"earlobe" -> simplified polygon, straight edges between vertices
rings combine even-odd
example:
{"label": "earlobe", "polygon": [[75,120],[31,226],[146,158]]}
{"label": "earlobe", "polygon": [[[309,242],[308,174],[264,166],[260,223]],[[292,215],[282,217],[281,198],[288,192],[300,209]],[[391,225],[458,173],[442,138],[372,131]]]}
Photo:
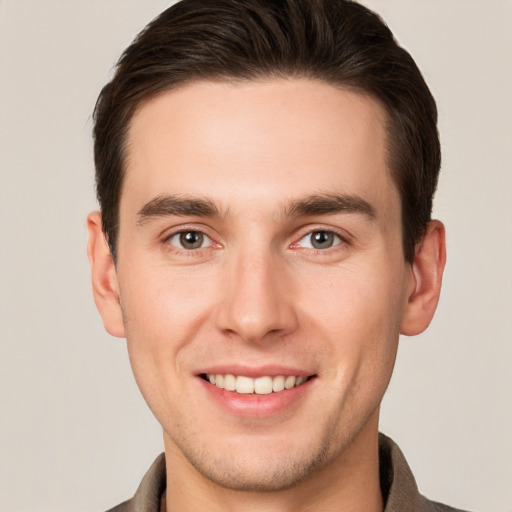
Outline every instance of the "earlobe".
{"label": "earlobe", "polygon": [[87,219],[88,237],[87,251],[91,270],[92,281],[94,300],[102,318],[105,329],[112,335],[118,337],[125,337],[125,332],[121,308],[119,298],[117,277],[114,263],[103,232],[100,212],[96,211],[89,214]]}
{"label": "earlobe", "polygon": [[408,336],[416,335],[424,331],[430,323],[436,310],[440,294],[443,273],[446,260],[445,233],[444,225],[438,220],[429,221],[424,237],[416,248],[415,258],[411,265],[411,279],[410,290],[401,323],[401,333]]}

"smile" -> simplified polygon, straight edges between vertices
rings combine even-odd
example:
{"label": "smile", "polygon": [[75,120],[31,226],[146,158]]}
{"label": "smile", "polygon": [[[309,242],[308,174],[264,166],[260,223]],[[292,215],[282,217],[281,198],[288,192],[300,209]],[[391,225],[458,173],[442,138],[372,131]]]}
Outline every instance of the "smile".
{"label": "smile", "polygon": [[254,378],[240,375],[236,376],[232,374],[203,374],[202,377],[217,387],[229,391],[233,391],[240,394],[253,394],[262,395],[276,393],[297,387],[305,383],[310,377],[297,376],[286,376],[280,375],[272,377],[270,376],[265,376]]}

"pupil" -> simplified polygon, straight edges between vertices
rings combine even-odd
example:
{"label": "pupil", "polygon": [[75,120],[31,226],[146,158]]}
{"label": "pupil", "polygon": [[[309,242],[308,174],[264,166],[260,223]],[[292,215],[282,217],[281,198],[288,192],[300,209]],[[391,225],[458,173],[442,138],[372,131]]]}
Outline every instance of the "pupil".
{"label": "pupil", "polygon": [[318,248],[316,249],[328,248],[332,246],[334,239],[334,235],[331,233],[323,231],[320,231],[313,233],[312,242],[313,247]]}
{"label": "pupil", "polygon": [[180,242],[183,247],[188,249],[192,249],[201,248],[203,241],[203,237],[202,233],[191,231],[189,232],[185,232],[180,235]]}

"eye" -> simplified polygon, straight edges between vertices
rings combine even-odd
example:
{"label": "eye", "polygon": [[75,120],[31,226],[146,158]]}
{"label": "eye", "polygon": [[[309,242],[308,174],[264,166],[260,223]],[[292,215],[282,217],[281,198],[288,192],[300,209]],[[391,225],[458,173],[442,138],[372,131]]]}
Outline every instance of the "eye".
{"label": "eye", "polygon": [[210,246],[212,244],[212,240],[208,236],[203,233],[199,231],[189,230],[178,232],[170,236],[167,240],[169,244],[181,249],[190,250],[194,250]]}
{"label": "eye", "polygon": [[341,237],[334,232],[322,230],[318,230],[309,233],[300,239],[298,243],[301,247],[310,248],[318,250],[323,250],[331,248],[338,245],[342,243]]}

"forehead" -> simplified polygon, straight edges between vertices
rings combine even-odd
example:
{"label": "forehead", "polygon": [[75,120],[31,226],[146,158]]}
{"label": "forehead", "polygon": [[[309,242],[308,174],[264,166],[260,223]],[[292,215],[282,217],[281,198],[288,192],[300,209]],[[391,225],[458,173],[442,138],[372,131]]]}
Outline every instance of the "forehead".
{"label": "forehead", "polygon": [[386,114],[378,102],[367,96],[313,80],[295,79],[234,83],[200,82],[162,93],[144,103],[133,116],[128,135],[125,182],[121,202],[121,209],[128,203],[134,208],[161,194],[208,195],[236,209],[252,203],[261,206],[306,193],[356,193],[378,202],[394,191],[387,165],[386,134]]}

